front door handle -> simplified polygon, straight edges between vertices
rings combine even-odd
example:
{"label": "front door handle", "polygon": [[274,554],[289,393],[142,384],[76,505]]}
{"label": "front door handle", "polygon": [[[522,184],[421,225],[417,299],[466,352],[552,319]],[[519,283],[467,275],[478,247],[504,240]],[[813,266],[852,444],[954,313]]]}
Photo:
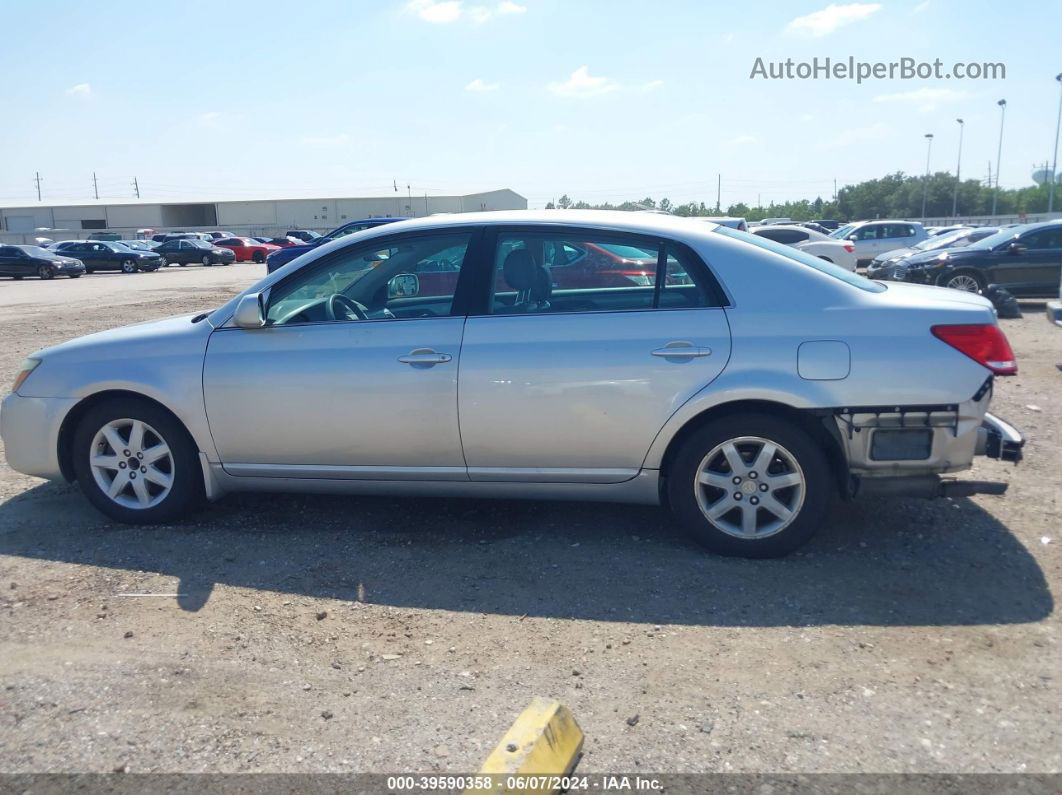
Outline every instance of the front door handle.
{"label": "front door handle", "polygon": [[687,341],[674,341],[669,343],[665,346],[652,351],[651,355],[658,357],[673,359],[689,359],[709,356],[712,352],[710,348],[702,346],[695,346],[691,343]]}
{"label": "front door handle", "polygon": [[448,363],[452,360],[452,356],[445,353],[439,353],[429,348],[421,348],[411,351],[409,354],[398,357],[398,362],[418,366],[432,366],[438,364]]}

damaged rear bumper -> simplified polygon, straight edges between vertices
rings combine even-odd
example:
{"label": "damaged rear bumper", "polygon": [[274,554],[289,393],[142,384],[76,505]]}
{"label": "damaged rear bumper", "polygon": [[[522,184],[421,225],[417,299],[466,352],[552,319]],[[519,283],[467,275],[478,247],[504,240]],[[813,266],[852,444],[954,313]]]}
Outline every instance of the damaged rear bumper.
{"label": "damaged rear bumper", "polygon": [[1022,460],[1025,440],[1020,432],[1008,423],[990,413],[986,413],[981,426],[978,430],[978,435],[975,451],[976,455],[983,455],[987,457],[1016,463]]}

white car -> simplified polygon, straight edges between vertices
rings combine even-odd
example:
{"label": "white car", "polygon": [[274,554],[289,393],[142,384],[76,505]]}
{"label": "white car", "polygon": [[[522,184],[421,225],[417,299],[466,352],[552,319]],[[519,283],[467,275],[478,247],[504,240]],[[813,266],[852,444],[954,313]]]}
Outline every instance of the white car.
{"label": "white car", "polygon": [[771,225],[757,227],[751,230],[752,234],[799,249],[811,255],[833,263],[851,272],[856,270],[855,244],[847,240],[835,240],[824,234],[805,227],[794,225]]}
{"label": "white car", "polygon": [[891,250],[910,247],[928,238],[928,234],[921,223],[901,220],[875,220],[858,222],[846,225],[830,234],[831,238],[838,240],[847,240],[854,243],[858,265],[867,265],[878,255]]}

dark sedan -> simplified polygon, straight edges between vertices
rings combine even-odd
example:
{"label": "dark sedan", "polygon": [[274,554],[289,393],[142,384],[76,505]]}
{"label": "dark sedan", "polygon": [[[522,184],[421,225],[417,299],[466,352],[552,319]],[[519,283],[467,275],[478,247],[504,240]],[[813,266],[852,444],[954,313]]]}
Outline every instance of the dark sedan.
{"label": "dark sedan", "polygon": [[1018,297],[1028,298],[1053,297],[1057,296],[1062,268],[1062,222],[1055,221],[1006,228],[967,247],[926,253],[905,260],[906,269],[897,269],[884,279],[943,286],[974,292],[982,291],[990,284],[999,285]]}
{"label": "dark sedan", "polygon": [[[303,245],[295,245],[283,247],[281,251],[274,252],[267,257],[267,272],[272,272],[304,253],[311,250],[317,246],[357,232],[405,219],[392,217],[378,217],[352,221],[342,225],[323,236],[319,235]],[[289,231],[286,237],[296,237],[296,231]]]}
{"label": "dark sedan", "polygon": [[181,266],[198,263],[207,266],[218,264],[223,265],[228,265],[235,261],[235,255],[233,251],[215,246],[208,242],[196,239],[181,239],[164,242],[155,249],[155,253],[161,257],[163,265],[177,264]]}
{"label": "dark sedan", "polygon": [[0,245],[0,276],[8,276],[18,280],[28,276],[36,276],[41,279],[49,280],[60,274],[76,279],[86,271],[83,263],[77,259],[33,245]]}
{"label": "dark sedan", "polygon": [[98,271],[119,270],[127,274],[157,270],[161,263],[159,256],[152,252],[135,250],[119,242],[107,241],[85,241],[75,242],[71,241],[60,248],[58,253],[75,257],[83,262],[87,273]]}

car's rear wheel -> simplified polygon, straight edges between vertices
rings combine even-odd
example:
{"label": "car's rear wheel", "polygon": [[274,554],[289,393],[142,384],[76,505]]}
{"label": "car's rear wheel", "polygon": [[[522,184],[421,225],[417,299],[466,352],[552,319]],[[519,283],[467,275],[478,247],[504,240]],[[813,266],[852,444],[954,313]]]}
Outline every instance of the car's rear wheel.
{"label": "car's rear wheel", "polygon": [[982,291],[986,285],[983,277],[978,272],[969,270],[960,270],[942,278],[939,284],[945,287],[975,293]]}
{"label": "car's rear wheel", "polygon": [[45,265],[41,265],[38,269],[37,273],[40,279],[45,280],[50,280],[54,278],[55,272],[50,266]]}
{"label": "car's rear wheel", "polygon": [[160,259],[159,264],[160,268],[162,267],[166,267],[170,264],[169,263],[166,257],[162,255],[160,255]]}
{"label": "car's rear wheel", "polygon": [[110,518],[127,523],[155,523],[169,521],[187,513],[203,500],[203,485],[196,447],[186,430],[168,412],[149,402],[132,398],[124,398],[103,403],[89,410],[78,426],[73,443],[74,470],[81,488],[94,506]]}
{"label": "car's rear wheel", "polygon": [[696,431],[683,443],[667,473],[668,497],[671,508],[695,538],[709,549],[720,554],[759,558],[783,556],[806,542],[815,533],[835,492],[828,462],[819,445],[800,427],[771,415],[751,413],[724,417],[710,422]]}
{"label": "car's rear wheel", "polygon": [[130,274],[134,273],[137,269],[134,261],[130,259],[126,259],[121,262],[121,269],[123,273]]}
{"label": "car's rear wheel", "polygon": [[208,255],[204,255],[201,261],[203,266],[210,266],[212,263],[211,257]]}
{"label": "car's rear wheel", "polygon": [[261,252],[255,252],[252,258],[255,263],[260,264],[265,263],[265,255]]}

